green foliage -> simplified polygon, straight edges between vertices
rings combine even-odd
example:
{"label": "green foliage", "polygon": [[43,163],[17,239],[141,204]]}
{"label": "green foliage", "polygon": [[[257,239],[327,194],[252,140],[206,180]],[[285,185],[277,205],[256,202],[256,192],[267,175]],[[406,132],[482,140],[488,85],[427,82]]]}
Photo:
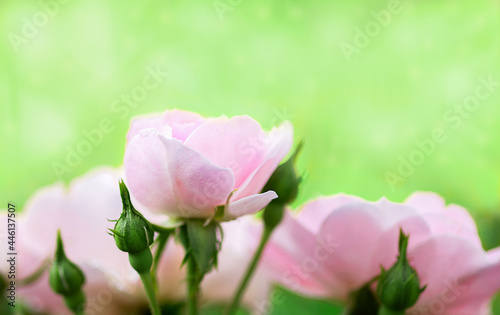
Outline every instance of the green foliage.
{"label": "green foliage", "polygon": [[319,299],[306,298],[281,288],[276,288],[271,294],[271,301],[275,301],[271,305],[269,315],[291,315],[314,314],[320,314],[339,315],[343,313],[343,308],[328,301]]}
{"label": "green foliage", "polygon": [[190,252],[187,254],[192,256],[196,263],[198,270],[204,274],[212,269],[212,267],[217,267],[217,257],[219,249],[219,241],[217,238],[217,223],[213,221],[205,225],[204,220],[192,219],[186,221],[187,234],[189,241],[189,247],[185,249]]}
{"label": "green foliage", "polygon": [[500,314],[500,294],[497,294],[492,303],[492,314]]}
{"label": "green foliage", "polygon": [[[226,308],[226,306],[222,305],[208,305],[201,310],[201,315],[217,315],[224,314],[224,312]],[[236,315],[250,315],[250,312],[247,311],[243,309],[241,309],[237,311]]]}
{"label": "green foliage", "polygon": [[217,259],[220,248],[220,240],[218,239],[217,230],[219,226],[217,222],[213,221],[208,222],[202,219],[186,219],[186,223],[179,228],[178,238],[185,250],[185,256],[182,264],[187,264],[187,282],[190,284],[189,291],[190,296],[197,296],[198,292],[198,288],[206,273],[217,267]]}
{"label": "green foliage", "polygon": [[[331,303],[325,300],[308,298],[296,294],[279,287],[276,287],[270,295],[270,300],[266,301],[265,305],[262,305],[263,308],[257,308],[254,314],[271,315],[292,315],[315,314],[342,315],[343,307]],[[222,314],[226,307],[222,305],[209,305],[202,309],[202,315],[218,315]],[[248,315],[251,313],[242,308],[235,314],[240,315]],[[268,310],[269,311],[265,313],[264,308]]]}

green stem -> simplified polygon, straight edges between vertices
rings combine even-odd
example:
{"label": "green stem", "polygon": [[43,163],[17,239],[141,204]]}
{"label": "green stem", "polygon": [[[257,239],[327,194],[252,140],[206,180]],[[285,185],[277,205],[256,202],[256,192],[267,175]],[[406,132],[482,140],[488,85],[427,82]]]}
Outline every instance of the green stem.
{"label": "green stem", "polygon": [[153,258],[153,262],[151,274],[152,274],[153,283],[155,290],[157,287],[157,271],[160,259],[163,253],[169,237],[170,235],[170,231],[167,232],[159,233],[158,239],[158,243],[157,248],[155,254]]}
{"label": "green stem", "polygon": [[152,315],[161,315],[161,313],[156,297],[153,285],[151,273],[149,272],[144,272],[146,273],[141,273],[139,274],[141,278],[143,284],[149,301],[152,313]]}
{"label": "green stem", "polygon": [[41,277],[50,266],[51,261],[47,257],[42,263],[38,269],[33,273],[25,278],[19,280],[19,286],[25,286],[29,285],[33,283]]}
{"label": "green stem", "polygon": [[240,302],[254,272],[263,253],[263,251],[270,237],[273,230],[265,227],[261,236],[260,242],[258,247],[248,267],[244,277],[240,284],[238,289],[233,299],[231,304],[227,310],[226,315],[231,315],[235,313],[238,309]]}
{"label": "green stem", "polygon": [[405,313],[405,311],[398,311],[392,310],[383,305],[379,308],[378,315],[404,315]]}
{"label": "green stem", "polygon": [[193,256],[188,259],[187,266],[187,271],[188,275],[187,276],[188,284],[187,288],[188,298],[188,305],[189,315],[198,315],[198,300],[199,282],[197,278],[197,269],[196,262]]}
{"label": "green stem", "polygon": [[174,231],[175,227],[165,227],[155,224],[151,223],[151,225],[153,228],[153,230],[159,233],[172,233],[170,232]]}

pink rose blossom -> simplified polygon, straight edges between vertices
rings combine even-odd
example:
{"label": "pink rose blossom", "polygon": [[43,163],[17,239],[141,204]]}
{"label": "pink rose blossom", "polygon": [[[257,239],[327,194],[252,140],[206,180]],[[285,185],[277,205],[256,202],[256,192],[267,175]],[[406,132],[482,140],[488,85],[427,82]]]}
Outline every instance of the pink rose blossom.
{"label": "pink rose blossom", "polygon": [[243,215],[259,211],[278,195],[272,191],[260,193],[270,176],[290,149],[293,141],[293,131],[290,123],[284,123],[269,132],[264,132],[256,121],[247,116],[204,118],[197,114],[176,110],[172,110],[158,116],[134,119],[127,136],[128,141],[124,159],[124,165],[130,191],[139,201],[153,211],[176,217],[203,218],[212,216],[217,206],[225,205],[231,193],[234,192],[222,220],[227,221]]}
{"label": "pink rose blossom", "polygon": [[395,263],[398,252],[399,228],[410,235],[408,253],[410,263],[417,271],[422,285],[428,285],[415,306],[408,310],[406,314],[419,315],[441,314],[446,315],[470,315],[489,314],[489,303],[493,294],[500,289],[500,249],[484,252],[473,220],[465,209],[456,205],[445,205],[443,199],[433,193],[415,193],[402,204],[392,203],[383,198],[377,202],[368,202],[356,197],[341,195],[323,198],[307,203],[296,217],[288,213],[278,229],[265,253],[264,267],[274,275],[276,281],[304,294],[319,295],[340,301],[347,301],[350,293],[358,289],[379,274],[381,265],[387,269]]}
{"label": "pink rose blossom", "polygon": [[[122,208],[118,180],[121,172],[106,168],[100,168],[72,182],[67,189],[62,183],[39,189],[27,203],[22,212],[17,214],[17,241],[16,246],[18,262],[16,280],[23,279],[33,274],[46,259],[53,260],[57,230],[60,228],[67,257],[82,269],[86,277],[86,283],[83,288],[87,297],[86,314],[123,314],[134,308],[147,309],[147,301],[138,274],[130,267],[127,254],[118,249],[113,238],[107,234],[107,228],[114,226],[106,220],[119,218]],[[183,297],[184,275],[179,268],[184,254],[179,247],[173,246],[172,239],[163,255],[159,275],[160,300],[177,300]],[[18,299],[23,301],[36,311],[54,314],[72,314],[66,309],[62,297],[54,293],[49,287],[47,271],[37,281],[30,285],[17,287]],[[0,272],[4,274],[8,272],[5,254],[3,250]],[[145,209],[137,205],[145,215],[149,215]],[[1,216],[2,222],[6,222],[5,214]]]}

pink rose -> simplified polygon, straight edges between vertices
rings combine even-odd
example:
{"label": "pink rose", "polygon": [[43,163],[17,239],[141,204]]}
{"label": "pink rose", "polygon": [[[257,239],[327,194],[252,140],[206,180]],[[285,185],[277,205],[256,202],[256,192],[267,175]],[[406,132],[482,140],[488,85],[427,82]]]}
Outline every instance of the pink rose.
{"label": "pink rose", "polygon": [[158,116],[134,119],[127,136],[128,142],[124,159],[124,164],[128,187],[133,195],[143,204],[154,211],[176,217],[203,218],[212,216],[217,206],[225,205],[231,193],[234,192],[222,220],[230,220],[262,209],[273,199],[277,197],[275,191],[260,192],[270,176],[290,149],[293,141],[293,131],[290,123],[285,123],[266,133],[256,121],[247,116],[204,118],[197,114],[183,111],[172,110]]}
{"label": "pink rose", "polygon": [[[40,189],[27,203],[22,212],[17,214],[17,239],[16,248],[18,253],[17,280],[28,277],[47,259],[53,260],[57,230],[60,228],[67,257],[82,269],[86,277],[86,283],[83,288],[87,297],[86,314],[122,314],[134,308],[147,309],[147,301],[138,274],[130,267],[127,254],[118,249],[113,238],[107,234],[107,228],[114,226],[106,220],[119,218],[122,208],[118,180],[121,175],[119,171],[101,167],[72,182],[67,189],[62,183]],[[161,279],[159,284],[161,300],[176,300],[183,297],[184,276],[179,267],[183,257],[183,251],[174,245],[172,239],[162,257],[161,265],[165,265],[158,274]],[[65,307],[62,297],[53,293],[49,286],[47,272],[33,284],[17,288],[18,297],[37,311],[55,314],[72,314]],[[9,269],[5,263],[5,251],[3,251],[0,272],[5,274]],[[137,205],[145,215],[149,215],[146,210]],[[1,218],[5,225],[6,219],[4,214]]]}
{"label": "pink rose", "polygon": [[455,315],[488,314],[488,305],[493,294],[500,289],[500,249],[484,252],[473,220],[465,209],[456,205],[445,205],[443,199],[433,193],[415,193],[402,204],[392,203],[383,198],[377,202],[368,202],[356,197],[341,195],[323,198],[307,203],[297,217],[287,214],[282,225],[277,230],[265,254],[264,267],[274,272],[275,280],[297,291],[307,294],[319,295],[346,302],[350,293],[360,288],[380,273],[380,264],[387,269],[395,263],[398,252],[398,239],[400,227],[410,235],[408,253],[410,263],[417,271],[422,285],[428,285],[415,306],[408,310],[406,314],[423,315],[432,314]]}

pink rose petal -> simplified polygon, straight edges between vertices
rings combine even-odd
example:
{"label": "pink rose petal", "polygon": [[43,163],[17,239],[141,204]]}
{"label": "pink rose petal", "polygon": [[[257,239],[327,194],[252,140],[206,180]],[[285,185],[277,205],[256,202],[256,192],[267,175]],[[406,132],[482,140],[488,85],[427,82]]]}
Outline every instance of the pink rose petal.
{"label": "pink rose petal", "polygon": [[213,214],[216,206],[224,204],[234,186],[234,180],[231,169],[217,167],[198,152],[186,146],[176,139],[168,139],[158,134],[155,129],[142,130],[129,144],[124,160],[126,175],[129,187],[135,197],[143,204],[152,210],[161,211],[173,216],[192,217],[206,217]]}
{"label": "pink rose petal", "polygon": [[241,216],[254,213],[263,209],[274,199],[278,197],[274,191],[268,191],[261,194],[257,194],[245,197],[229,204],[224,215],[223,221],[229,221]]}

